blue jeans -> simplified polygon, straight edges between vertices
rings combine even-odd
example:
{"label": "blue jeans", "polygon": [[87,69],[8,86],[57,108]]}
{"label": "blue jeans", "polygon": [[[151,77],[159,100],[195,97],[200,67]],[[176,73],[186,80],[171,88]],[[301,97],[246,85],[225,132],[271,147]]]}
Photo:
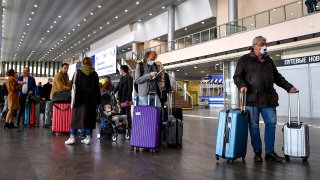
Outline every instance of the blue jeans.
{"label": "blue jeans", "polygon": [[[77,135],[78,129],[72,129],[71,127],[70,133],[70,137],[75,137]],[[93,130],[91,129],[85,128],[85,132],[86,136],[92,136],[92,134]]]}
{"label": "blue jeans", "polygon": [[156,95],[150,95],[150,100],[149,105],[148,102],[148,94],[147,96],[141,97],[139,95],[139,105],[148,105],[154,106],[161,107],[161,102],[158,96]]}
{"label": "blue jeans", "polygon": [[262,152],[262,145],[260,136],[259,121],[259,115],[261,114],[263,118],[265,125],[265,134],[264,138],[265,144],[265,149],[266,153],[270,153],[274,151],[275,133],[277,121],[276,110],[276,108],[272,108],[266,107],[267,108],[252,107],[248,107],[247,105],[246,110],[248,111],[249,119],[249,131],[250,129],[251,142],[254,152]]}

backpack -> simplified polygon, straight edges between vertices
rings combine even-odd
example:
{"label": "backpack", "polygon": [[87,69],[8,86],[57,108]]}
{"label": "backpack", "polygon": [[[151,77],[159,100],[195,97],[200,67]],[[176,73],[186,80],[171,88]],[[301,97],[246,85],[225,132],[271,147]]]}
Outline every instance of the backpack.
{"label": "backpack", "polygon": [[[143,76],[144,72],[143,63],[141,62],[139,62],[140,68],[140,75]],[[135,81],[134,86],[134,88],[137,94],[138,94],[138,85]]]}

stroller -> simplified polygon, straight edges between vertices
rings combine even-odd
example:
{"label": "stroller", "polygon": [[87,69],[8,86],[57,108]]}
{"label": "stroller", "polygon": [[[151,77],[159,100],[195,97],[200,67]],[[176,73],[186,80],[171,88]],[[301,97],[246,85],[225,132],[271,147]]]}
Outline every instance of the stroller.
{"label": "stroller", "polygon": [[[101,105],[98,106],[96,111],[97,115],[97,119],[98,123],[99,123],[98,128],[97,138],[100,139],[102,134],[103,135],[107,135],[112,136],[112,141],[116,142],[119,134],[126,134],[125,139],[128,140],[130,139],[130,135],[127,131],[127,117],[126,115],[122,115],[118,112],[117,103],[114,96],[111,96],[109,92],[105,91],[101,93]],[[111,111],[107,112],[103,110],[105,107],[109,107]]]}

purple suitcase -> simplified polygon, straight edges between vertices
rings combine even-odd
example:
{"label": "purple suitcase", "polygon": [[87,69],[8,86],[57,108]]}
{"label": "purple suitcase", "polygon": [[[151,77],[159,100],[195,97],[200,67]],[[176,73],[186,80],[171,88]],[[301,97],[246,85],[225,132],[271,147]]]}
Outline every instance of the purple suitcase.
{"label": "purple suitcase", "polygon": [[131,151],[133,151],[135,147],[137,152],[138,150],[139,152],[139,148],[144,148],[156,150],[160,147],[159,135],[160,121],[161,109],[157,107],[153,106],[137,106],[134,108],[133,117],[133,123],[131,133],[130,146],[131,144]]}

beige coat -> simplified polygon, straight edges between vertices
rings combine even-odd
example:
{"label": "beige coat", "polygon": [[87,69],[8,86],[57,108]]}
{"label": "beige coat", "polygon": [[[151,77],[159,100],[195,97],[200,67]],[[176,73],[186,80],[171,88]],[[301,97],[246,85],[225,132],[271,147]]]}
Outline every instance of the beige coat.
{"label": "beige coat", "polygon": [[11,110],[16,110],[20,108],[18,90],[20,86],[19,85],[16,81],[16,78],[12,76],[9,76],[5,83],[8,91],[8,98],[7,96],[8,104],[8,109]]}
{"label": "beige coat", "polygon": [[52,99],[53,94],[56,92],[66,91],[70,91],[71,90],[70,88],[70,84],[69,80],[68,75],[64,75],[61,71],[57,73],[54,78],[53,84],[50,95],[50,99]]}

